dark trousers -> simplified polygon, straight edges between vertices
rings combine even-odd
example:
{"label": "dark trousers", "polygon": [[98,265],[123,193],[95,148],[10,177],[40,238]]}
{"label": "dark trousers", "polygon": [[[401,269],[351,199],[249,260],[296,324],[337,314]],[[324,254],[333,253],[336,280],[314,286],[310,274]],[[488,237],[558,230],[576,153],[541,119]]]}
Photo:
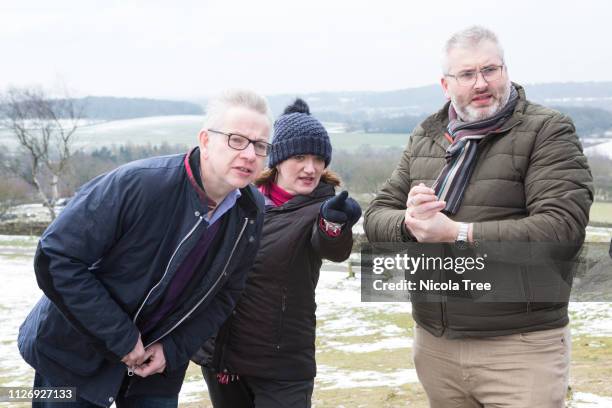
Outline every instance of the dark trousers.
{"label": "dark trousers", "polygon": [[[176,408],[178,405],[178,395],[172,396],[158,396],[138,395],[127,397],[118,396],[115,404],[117,408]],[[77,389],[77,397],[75,402],[64,402],[42,401],[32,402],[32,408],[99,408],[100,406],[92,403],[80,397]],[[52,387],[58,385],[53,385],[36,371],[34,379],[33,387]]]}
{"label": "dark trousers", "polygon": [[314,379],[292,381],[268,379],[250,376],[240,376],[238,380],[231,381],[227,384],[220,384],[216,377],[216,372],[203,367],[202,370],[214,408],[310,408],[314,384]]}

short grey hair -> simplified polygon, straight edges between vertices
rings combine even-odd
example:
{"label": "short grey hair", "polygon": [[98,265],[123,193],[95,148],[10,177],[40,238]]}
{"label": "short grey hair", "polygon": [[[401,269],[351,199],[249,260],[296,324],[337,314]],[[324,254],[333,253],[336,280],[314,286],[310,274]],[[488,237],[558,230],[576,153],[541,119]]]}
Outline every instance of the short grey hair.
{"label": "short grey hair", "polygon": [[492,31],[482,26],[475,25],[460,31],[451,36],[445,44],[442,60],[442,66],[443,74],[448,74],[449,68],[448,56],[451,51],[456,48],[473,48],[480,44],[483,41],[491,41],[496,46],[499,55],[503,63],[504,59],[504,52],[496,34]]}
{"label": "short grey hair", "polygon": [[228,110],[235,107],[242,107],[263,115],[267,117],[269,123],[272,124],[272,114],[266,98],[250,90],[242,89],[232,89],[224,92],[210,99],[207,104],[203,127],[206,129],[218,126],[223,117]]}

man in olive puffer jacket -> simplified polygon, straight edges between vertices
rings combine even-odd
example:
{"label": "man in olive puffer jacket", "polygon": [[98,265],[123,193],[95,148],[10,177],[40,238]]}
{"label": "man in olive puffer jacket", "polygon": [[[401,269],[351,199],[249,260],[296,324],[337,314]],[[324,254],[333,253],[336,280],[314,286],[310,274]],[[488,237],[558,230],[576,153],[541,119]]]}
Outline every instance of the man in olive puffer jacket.
{"label": "man in olive puffer jacket", "polygon": [[[438,112],[424,120],[413,132],[398,166],[366,211],[364,228],[370,242],[525,242],[539,242],[580,245],[584,240],[589,211],[593,199],[592,178],[572,121],[561,113],[529,102],[522,87],[510,81],[502,50],[494,33],[482,27],[472,27],[454,35],[446,44],[441,85],[449,102]],[[516,407],[563,407],[568,380],[570,345],[567,302],[547,303],[437,303],[413,302],[413,316],[416,322],[414,350],[415,367],[432,407],[470,407],[493,406]]]}

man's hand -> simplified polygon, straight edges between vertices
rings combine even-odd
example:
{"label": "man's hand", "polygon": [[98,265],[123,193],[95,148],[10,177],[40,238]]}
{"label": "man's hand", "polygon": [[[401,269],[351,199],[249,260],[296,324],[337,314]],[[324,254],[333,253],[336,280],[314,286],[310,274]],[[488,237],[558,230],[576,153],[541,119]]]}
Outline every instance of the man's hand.
{"label": "man's hand", "polygon": [[407,207],[405,215],[405,221],[408,228],[408,218],[413,218],[422,220],[427,219],[433,216],[444,208],[446,204],[444,201],[439,201],[435,194],[434,190],[426,186],[422,182],[417,186],[415,186],[409,191],[406,205]]}
{"label": "man's hand", "polygon": [[143,344],[141,340],[141,336],[139,335],[137,342],[133,350],[122,358],[121,361],[129,368],[133,368],[141,364],[146,360],[145,355],[145,350]]}
{"label": "man's hand", "polygon": [[145,353],[145,361],[140,365],[133,370],[135,374],[143,378],[154,374],[161,373],[165,370],[166,364],[165,356],[163,350],[163,345],[160,343],[155,343],[147,348]]}
{"label": "man's hand", "polygon": [[455,242],[459,229],[459,223],[452,220],[442,213],[438,211],[433,215],[426,219],[418,219],[407,214],[405,218],[406,226],[414,236],[418,242],[436,243],[441,242]]}

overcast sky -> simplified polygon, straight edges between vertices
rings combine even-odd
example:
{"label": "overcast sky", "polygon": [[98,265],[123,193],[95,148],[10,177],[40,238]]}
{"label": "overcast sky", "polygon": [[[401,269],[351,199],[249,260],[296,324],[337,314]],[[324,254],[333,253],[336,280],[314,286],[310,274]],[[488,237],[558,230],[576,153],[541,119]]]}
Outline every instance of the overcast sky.
{"label": "overcast sky", "polygon": [[612,59],[611,30],[612,2],[588,0],[440,1],[376,0],[228,1],[113,1],[59,0],[51,1],[3,0],[0,5],[0,90],[9,85],[39,85],[50,87],[64,81],[75,94],[186,99],[200,98],[230,87],[247,87],[266,94],[348,90],[390,90],[438,83],[440,51],[446,38],[455,31],[474,24],[485,25],[497,32],[504,47],[511,78],[520,83],[571,81],[612,80]]}

